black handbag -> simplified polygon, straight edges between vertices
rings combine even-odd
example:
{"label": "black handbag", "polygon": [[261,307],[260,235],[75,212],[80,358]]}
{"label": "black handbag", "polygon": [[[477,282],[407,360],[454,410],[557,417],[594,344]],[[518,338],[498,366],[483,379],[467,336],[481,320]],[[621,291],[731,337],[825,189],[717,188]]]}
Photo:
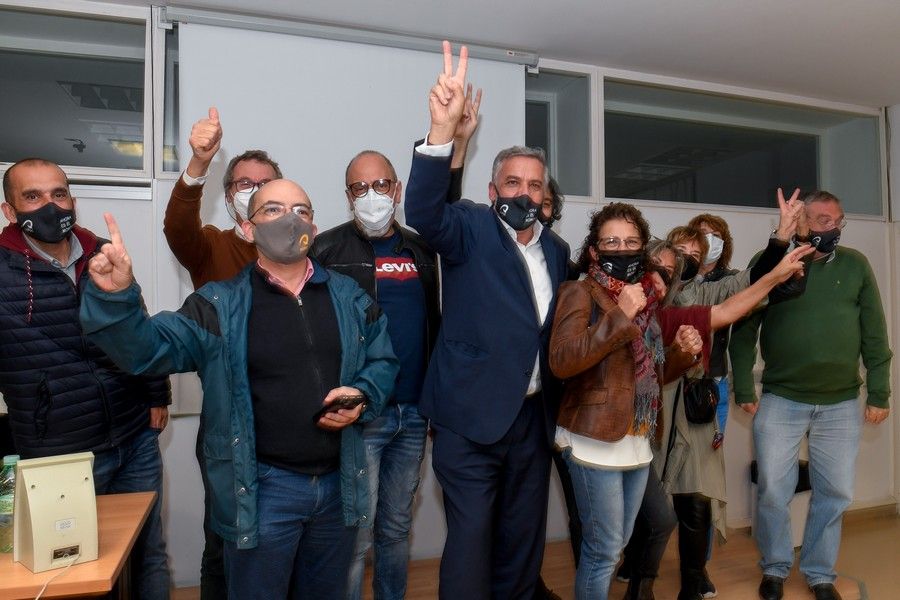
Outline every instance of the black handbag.
{"label": "black handbag", "polygon": [[683,377],[682,385],[684,400],[684,412],[689,423],[696,424],[706,424],[712,422],[715,417],[719,396],[719,389],[715,380],[709,377],[693,378]]}

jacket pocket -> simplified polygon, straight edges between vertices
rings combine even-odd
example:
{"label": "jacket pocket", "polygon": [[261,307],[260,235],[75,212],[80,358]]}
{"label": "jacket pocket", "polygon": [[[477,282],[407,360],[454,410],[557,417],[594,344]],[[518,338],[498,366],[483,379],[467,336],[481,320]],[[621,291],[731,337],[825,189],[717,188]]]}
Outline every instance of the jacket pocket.
{"label": "jacket pocket", "polygon": [[210,516],[226,526],[236,526],[237,505],[235,499],[235,477],[233,464],[232,441],[231,436],[206,433],[203,442],[203,450],[205,462],[205,471],[203,475],[209,488],[210,508]]}
{"label": "jacket pocket", "polygon": [[48,428],[49,414],[52,408],[52,396],[50,391],[46,372],[42,372],[40,381],[37,388],[35,408],[34,409],[34,425],[36,437],[40,440],[44,440]]}

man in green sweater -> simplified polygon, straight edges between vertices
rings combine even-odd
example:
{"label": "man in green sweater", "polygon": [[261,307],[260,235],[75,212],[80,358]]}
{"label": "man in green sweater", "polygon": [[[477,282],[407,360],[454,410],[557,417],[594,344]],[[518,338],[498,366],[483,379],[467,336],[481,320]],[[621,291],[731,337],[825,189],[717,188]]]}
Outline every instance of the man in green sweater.
{"label": "man in green sweater", "polygon": [[[734,327],[730,346],[737,404],[754,416],[753,436],[759,470],[756,537],[763,576],[758,592],[763,600],[781,600],[783,584],[794,562],[788,506],[797,484],[799,447],[803,436],[809,435],[810,476],[813,490],[799,566],[817,600],[832,600],[841,598],[834,587],[834,567],[840,542],[842,514],[852,500],[855,466],[862,420],[858,400],[860,384],[859,357],[867,370],[867,398],[864,418],[867,423],[880,424],[888,415],[889,382],[891,354],[878,287],[867,259],[859,251],[837,246],[845,221],[838,198],[820,190],[804,198],[811,242],[817,250],[810,266],[804,295],[771,306]],[[765,368],[762,377],[763,395],[757,400],[752,371],[755,362],[758,331]]]}

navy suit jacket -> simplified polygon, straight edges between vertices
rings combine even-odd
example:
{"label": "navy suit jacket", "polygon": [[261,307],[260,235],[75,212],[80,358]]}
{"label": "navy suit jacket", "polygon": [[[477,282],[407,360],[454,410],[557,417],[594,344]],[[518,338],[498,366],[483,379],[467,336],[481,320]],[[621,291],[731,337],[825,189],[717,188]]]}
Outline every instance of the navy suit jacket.
{"label": "navy suit jacket", "polygon": [[491,206],[465,200],[448,204],[447,194],[451,179],[450,157],[431,157],[415,152],[407,185],[405,210],[407,220],[440,255],[442,260],[442,324],[427,372],[419,410],[437,425],[446,427],[476,443],[491,444],[501,439],[509,429],[520,411],[534,367],[535,357],[539,353],[548,442],[552,443],[557,410],[558,384],[547,366],[547,351],[558,285],[566,279],[569,246],[545,228],[540,238],[554,293],[546,319],[540,323],[526,262]]}

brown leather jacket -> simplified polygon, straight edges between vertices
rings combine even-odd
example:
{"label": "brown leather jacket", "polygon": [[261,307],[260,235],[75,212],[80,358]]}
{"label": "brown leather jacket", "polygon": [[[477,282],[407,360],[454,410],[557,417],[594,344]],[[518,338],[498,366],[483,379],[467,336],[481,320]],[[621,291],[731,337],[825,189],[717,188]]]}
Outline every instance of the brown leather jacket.
{"label": "brown leather jacket", "polygon": [[[571,432],[607,442],[619,441],[627,434],[634,417],[635,367],[630,342],[641,335],[640,328],[631,321],[595,280],[589,278],[579,281],[565,282],[560,286],[550,342],[549,365],[554,374],[564,381],[564,389],[557,423]],[[694,357],[673,346],[667,348],[664,366],[657,366],[658,381],[665,383],[675,379],[695,362]],[[661,422],[656,429],[662,431]],[[594,309],[597,315],[592,319]]]}

